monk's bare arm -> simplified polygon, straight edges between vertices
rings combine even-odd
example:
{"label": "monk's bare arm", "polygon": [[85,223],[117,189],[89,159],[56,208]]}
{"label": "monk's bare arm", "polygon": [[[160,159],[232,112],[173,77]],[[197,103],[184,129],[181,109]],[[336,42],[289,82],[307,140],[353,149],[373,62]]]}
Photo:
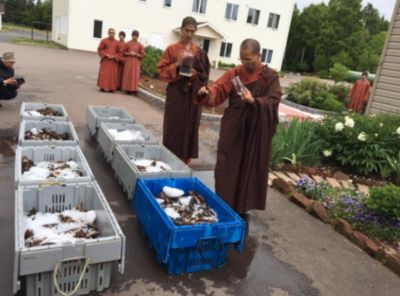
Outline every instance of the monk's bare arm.
{"label": "monk's bare arm", "polygon": [[159,75],[160,79],[167,82],[172,82],[178,79],[177,66],[177,65],[173,57],[171,47],[167,48],[160,60],[157,66],[157,68]]}
{"label": "monk's bare arm", "polygon": [[234,75],[234,70],[228,71],[220,78],[210,87],[208,89],[208,95],[199,95],[196,100],[196,103],[209,107],[214,107],[219,105],[229,98],[229,95],[233,87],[232,82]]}

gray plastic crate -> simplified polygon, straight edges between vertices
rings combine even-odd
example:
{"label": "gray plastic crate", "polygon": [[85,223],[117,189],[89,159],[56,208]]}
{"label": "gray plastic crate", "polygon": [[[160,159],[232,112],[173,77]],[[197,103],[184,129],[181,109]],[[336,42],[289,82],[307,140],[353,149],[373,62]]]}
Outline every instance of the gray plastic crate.
{"label": "gray plastic crate", "polygon": [[[162,178],[166,177],[183,178],[192,176],[192,170],[164,146],[140,145],[117,145],[113,157],[111,165],[114,171],[116,176],[122,185],[124,190],[127,193],[129,201],[132,197],[132,195],[135,190],[136,182],[138,178]],[[133,163],[132,159],[150,159],[164,162],[169,165],[173,170],[169,172],[149,173],[140,172],[136,165]]]}
{"label": "gray plastic crate", "polygon": [[[72,291],[82,273],[84,264],[88,259],[89,268],[84,275],[83,280],[76,295],[84,295],[94,290],[100,291],[110,286],[111,266],[115,266],[122,274],[124,270],[125,250],[125,237],[120,228],[100,188],[96,182],[81,184],[71,184],[63,186],[45,187],[30,186],[20,187],[16,190],[15,222],[16,266],[15,283],[19,282],[17,277],[24,278],[27,284],[27,295],[44,296],[59,295],[56,291],[53,279],[54,272],[57,276],[57,282],[63,292]],[[72,208],[78,205],[85,209],[96,211],[96,223],[101,235],[96,239],[92,239],[72,244],[55,245],[34,247],[29,248],[25,246],[23,214],[34,208],[41,212],[59,212]],[[60,265],[60,273],[55,273],[56,265]],[[19,287],[17,283],[13,287]]]}
{"label": "gray plastic crate", "polygon": [[[24,120],[39,121],[43,119],[50,118],[54,119],[56,121],[61,121],[65,122],[69,121],[69,118],[66,110],[64,106],[60,104],[35,103],[29,103],[23,102],[21,106],[20,113],[21,119]],[[47,107],[49,107],[61,112],[64,115],[60,116],[35,116],[25,115],[24,112],[27,111],[33,111],[46,108]]]}
{"label": "gray plastic crate", "polygon": [[135,120],[128,112],[121,108],[108,106],[94,106],[90,105],[87,109],[86,114],[86,123],[91,135],[94,136],[97,132],[100,126],[101,122],[108,122],[134,124]]}
{"label": "gray plastic crate", "polygon": [[[98,137],[98,141],[99,145],[102,149],[106,159],[109,163],[112,160],[114,149],[117,144],[131,144],[129,145],[136,144],[141,144],[154,145],[158,144],[158,140],[142,125],[138,124],[109,123],[108,123],[102,123],[99,130]],[[109,131],[109,129],[126,130],[140,131],[146,140],[143,141],[116,141],[112,136]]]}
{"label": "gray plastic crate", "polygon": [[[20,125],[19,138],[19,145],[24,147],[25,146],[74,146],[79,145],[79,140],[76,132],[71,122],[56,122],[52,120],[36,121],[27,121],[23,120]],[[61,140],[25,140],[25,132],[33,128],[41,129],[45,128],[49,129],[58,133],[63,133],[67,132],[70,136],[70,140],[63,141]]]}
{"label": "gray plastic crate", "polygon": [[[77,146],[75,147],[18,147],[16,151],[15,164],[15,177],[16,185],[26,186],[27,185],[50,185],[55,183],[75,183],[90,182],[94,180],[94,176],[80,148]],[[25,155],[27,157],[35,163],[45,161],[49,162],[58,161],[67,161],[71,160],[77,162],[83,174],[82,177],[67,179],[60,178],[54,179],[23,180],[22,173],[22,159]]]}

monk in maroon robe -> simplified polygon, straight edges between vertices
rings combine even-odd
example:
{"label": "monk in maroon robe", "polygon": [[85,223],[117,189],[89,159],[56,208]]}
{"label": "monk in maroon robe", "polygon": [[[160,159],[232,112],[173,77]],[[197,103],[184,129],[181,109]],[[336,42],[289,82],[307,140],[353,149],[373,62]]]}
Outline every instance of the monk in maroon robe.
{"label": "monk in maroon robe", "polygon": [[109,29],[108,33],[108,37],[103,39],[100,44],[98,48],[98,53],[101,59],[100,62],[100,67],[98,77],[98,82],[97,84],[101,91],[108,91],[112,92],[116,90],[118,85],[118,61],[120,54],[118,42],[115,38],[115,29]]}
{"label": "monk in maroon robe", "polygon": [[[215,170],[216,192],[223,199],[239,214],[243,214],[252,209],[264,210],[266,206],[266,200],[268,173],[268,168],[270,160],[272,139],[279,121],[278,108],[282,94],[279,78],[276,72],[261,63],[260,56],[260,43],[253,39],[247,39],[242,43],[240,53],[241,65],[227,72],[210,88],[204,87],[200,90],[196,102],[206,106],[213,107],[221,104],[229,98],[229,106],[224,113],[221,124],[217,155],[217,162]],[[235,79],[235,87],[232,80]]]}
{"label": "monk in maroon robe", "polygon": [[[198,158],[198,131],[200,123],[202,109],[201,106],[194,103],[198,90],[203,86],[207,85],[209,77],[210,65],[207,54],[201,49],[193,43],[193,38],[197,29],[197,22],[193,17],[188,17],[183,20],[181,28],[181,36],[180,41],[168,47],[165,51],[158,65],[158,72],[161,79],[168,82],[164,117],[163,136],[163,144],[182,160],[188,164],[192,158]],[[185,75],[183,72],[189,69],[190,73]],[[184,59],[191,62],[183,64]]]}
{"label": "monk in maroon robe", "polygon": [[366,103],[368,102],[370,94],[370,83],[368,79],[368,75],[367,71],[362,73],[362,78],[356,81],[351,90],[349,94],[350,100],[351,100],[349,105],[348,108],[349,109],[358,113],[362,112]]}
{"label": "monk in maroon robe", "polygon": [[121,90],[122,85],[122,81],[124,64],[124,58],[123,53],[125,46],[125,39],[126,35],[124,31],[120,31],[119,36],[119,40],[118,42],[119,46],[119,50],[120,54],[118,60],[118,85],[117,89],[120,90]]}
{"label": "monk in maroon robe", "polygon": [[126,43],[123,53],[125,58],[123,59],[125,60],[123,76],[122,85],[122,90],[128,93],[137,92],[139,84],[140,76],[140,62],[142,58],[143,58],[145,54],[144,47],[138,40],[139,32],[135,30],[132,33],[132,40]]}

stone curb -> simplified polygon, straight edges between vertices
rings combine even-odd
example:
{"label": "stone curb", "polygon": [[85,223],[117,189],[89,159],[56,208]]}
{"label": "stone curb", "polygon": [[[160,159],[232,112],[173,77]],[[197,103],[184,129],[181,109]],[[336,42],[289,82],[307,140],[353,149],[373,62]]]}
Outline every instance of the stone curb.
{"label": "stone curb", "polygon": [[287,96],[284,96],[282,100],[282,103],[290,107],[292,107],[304,112],[306,112],[315,115],[322,115],[320,116],[326,115],[330,115],[337,114],[334,112],[321,110],[310,107],[304,106],[300,104],[290,101],[287,98]]}
{"label": "stone curb", "polygon": [[352,225],[348,222],[342,219],[335,221],[331,220],[324,206],[321,202],[309,199],[302,194],[296,191],[293,185],[280,178],[272,180],[272,186],[284,194],[289,196],[289,198],[292,202],[305,209],[310,214],[318,218],[326,224],[332,225],[334,229],[371,256],[380,261],[386,266],[394,272],[400,275],[400,254],[394,250],[394,249],[372,239],[360,232],[353,229]]}

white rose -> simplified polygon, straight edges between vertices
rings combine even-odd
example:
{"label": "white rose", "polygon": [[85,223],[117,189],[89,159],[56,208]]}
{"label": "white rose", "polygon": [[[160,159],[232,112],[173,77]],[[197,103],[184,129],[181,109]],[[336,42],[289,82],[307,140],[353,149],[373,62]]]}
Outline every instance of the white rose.
{"label": "white rose", "polygon": [[378,125],[382,128],[384,125],[385,124],[381,123]]}
{"label": "white rose", "polygon": [[329,157],[332,156],[332,151],[330,150],[325,150],[324,149],[323,154],[325,157]]}
{"label": "white rose", "polygon": [[373,134],[376,136],[374,137],[378,137],[378,133]]}
{"label": "white rose", "polygon": [[355,122],[352,118],[348,117],[346,117],[345,122],[345,126],[350,127],[348,128],[353,128],[355,126]]}
{"label": "white rose", "polygon": [[363,132],[359,134],[357,139],[362,142],[365,142],[367,139],[367,134],[364,132]]}
{"label": "white rose", "polygon": [[336,124],[335,127],[335,131],[338,132],[342,131],[344,128],[344,124],[341,122],[340,122]]}
{"label": "white rose", "polygon": [[400,126],[396,131],[397,135],[400,135]]}

